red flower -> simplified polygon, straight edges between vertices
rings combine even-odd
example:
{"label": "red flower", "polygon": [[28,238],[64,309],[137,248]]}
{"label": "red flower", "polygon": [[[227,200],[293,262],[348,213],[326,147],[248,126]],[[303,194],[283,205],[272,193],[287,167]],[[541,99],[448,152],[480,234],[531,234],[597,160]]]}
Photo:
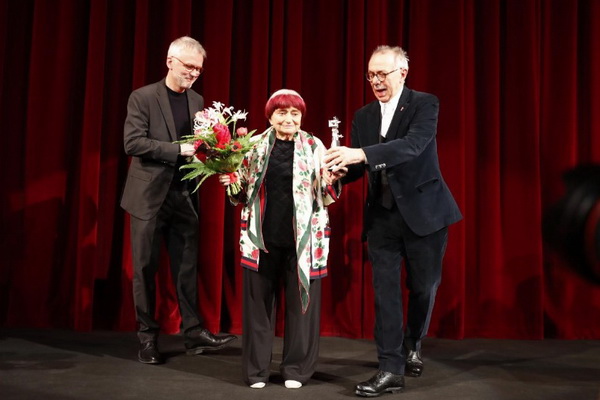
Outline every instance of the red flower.
{"label": "red flower", "polygon": [[[217,123],[213,128],[214,133],[216,138],[219,145],[222,145],[228,143],[231,139],[231,135],[228,126],[220,123]],[[222,148],[224,147],[221,147],[217,145],[217,147]]]}
{"label": "red flower", "polygon": [[232,145],[231,147],[232,151],[240,151],[242,148],[241,144],[237,141],[235,141]]}
{"label": "red flower", "polygon": [[312,139],[308,139],[308,144],[312,146],[314,144],[314,140]]}
{"label": "red flower", "polygon": [[257,259],[259,255],[259,250],[257,249],[255,250],[253,250],[251,256],[253,259]]}
{"label": "red flower", "polygon": [[321,239],[323,237],[323,233],[322,231],[318,231],[316,234],[316,238],[319,239]]}
{"label": "red flower", "polygon": [[239,127],[238,129],[237,127],[236,133],[238,137],[242,137],[247,135],[248,133],[248,129],[245,127]]}
{"label": "red flower", "polygon": [[208,148],[207,144],[202,140],[198,140],[193,143],[195,151],[196,151],[195,156],[199,161],[204,162],[205,162]]}
{"label": "red flower", "polygon": [[321,248],[316,248],[314,252],[314,256],[316,259],[320,259],[323,255],[323,249]]}

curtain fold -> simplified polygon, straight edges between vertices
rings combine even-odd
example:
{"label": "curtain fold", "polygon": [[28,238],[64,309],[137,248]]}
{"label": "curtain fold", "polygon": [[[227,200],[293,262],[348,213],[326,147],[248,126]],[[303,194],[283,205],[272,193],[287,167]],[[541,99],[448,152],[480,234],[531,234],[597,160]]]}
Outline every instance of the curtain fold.
{"label": "curtain fold", "polygon": [[[329,120],[336,116],[341,120],[342,144],[349,144],[353,112],[374,99],[364,75],[371,52],[379,44],[400,45],[408,51],[411,63],[406,86],[440,97],[440,116],[437,137],[442,173],[466,218],[450,228],[442,281],[430,329],[431,336],[451,338],[480,337],[527,339],[600,339],[600,290],[572,273],[565,262],[542,242],[541,223],[545,210],[564,195],[563,172],[580,164],[600,163],[600,38],[600,2],[593,0],[490,0],[432,0],[306,1],[260,0],[185,1],[26,0],[0,3],[0,109],[4,154],[0,159],[1,211],[0,326],[50,328],[135,330],[128,216],[118,207],[129,160],[124,154],[122,134],[128,96],[135,89],[164,78],[167,48],[173,39],[187,34],[201,41],[208,53],[204,72],[193,88],[204,96],[206,106],[218,101],[250,113],[245,125],[260,131],[267,126],[263,106],[272,92],[283,87],[298,90],[308,104],[302,127],[330,144]],[[332,235],[328,277],[323,282],[322,334],[356,338],[372,338],[374,311],[370,264],[361,237],[365,179],[344,186],[341,200],[330,207]],[[207,180],[200,189],[199,304],[209,330],[241,333],[241,271],[238,246],[240,209],[229,205],[216,178]],[[157,311],[165,333],[177,333],[180,321],[166,255],[158,275]],[[282,333],[282,315],[278,315],[277,333]]]}

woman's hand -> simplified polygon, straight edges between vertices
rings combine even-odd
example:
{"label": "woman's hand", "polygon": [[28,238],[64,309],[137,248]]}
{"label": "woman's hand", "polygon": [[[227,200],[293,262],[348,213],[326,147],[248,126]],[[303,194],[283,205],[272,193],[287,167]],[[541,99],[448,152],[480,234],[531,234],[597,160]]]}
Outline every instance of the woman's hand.
{"label": "woman's hand", "polygon": [[324,170],[323,177],[324,180],[327,185],[331,185],[341,178],[346,175],[348,171],[348,167],[342,167],[335,170],[336,171],[330,170]]}
{"label": "woman's hand", "polygon": [[[232,182],[230,174],[220,174],[218,178],[220,183],[224,186],[226,187],[230,185]],[[236,171],[235,173],[233,173],[236,177],[238,182],[239,180],[239,175]]]}

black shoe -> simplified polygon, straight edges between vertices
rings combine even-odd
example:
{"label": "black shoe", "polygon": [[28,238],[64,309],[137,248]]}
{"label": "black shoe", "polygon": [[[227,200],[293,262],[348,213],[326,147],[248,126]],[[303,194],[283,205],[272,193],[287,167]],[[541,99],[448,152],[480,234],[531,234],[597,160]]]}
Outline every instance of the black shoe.
{"label": "black shoe", "polygon": [[146,342],[140,344],[140,349],[138,353],[138,358],[139,362],[146,364],[161,364],[164,362],[162,357],[158,350],[155,342]]}
{"label": "black shoe", "polygon": [[418,377],[422,375],[423,369],[423,362],[421,356],[420,351],[414,351],[410,350],[407,355],[405,371],[405,375],[413,377]]}
{"label": "black shoe", "polygon": [[365,382],[358,383],[355,388],[355,394],[364,397],[377,397],[386,392],[393,393],[401,392],[404,388],[404,376],[391,373],[379,370],[372,378]]}
{"label": "black shoe", "polygon": [[185,345],[187,350],[186,353],[189,355],[196,355],[201,353],[206,350],[218,350],[223,348],[230,344],[234,340],[238,338],[234,335],[227,334],[221,335],[214,335],[206,329],[195,329],[186,334],[186,341]]}

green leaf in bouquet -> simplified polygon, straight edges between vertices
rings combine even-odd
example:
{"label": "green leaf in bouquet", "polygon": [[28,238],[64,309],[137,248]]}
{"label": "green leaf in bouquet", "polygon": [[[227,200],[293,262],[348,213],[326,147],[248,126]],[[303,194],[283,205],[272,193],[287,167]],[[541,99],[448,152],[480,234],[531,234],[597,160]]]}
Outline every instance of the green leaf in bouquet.
{"label": "green leaf in bouquet", "polygon": [[187,173],[181,180],[192,180],[201,177],[192,193],[196,192],[204,181],[209,177],[217,173],[217,172],[207,167],[204,163],[200,162],[193,162],[193,163],[182,165],[180,168],[181,170],[186,169],[192,169],[192,171]]}

